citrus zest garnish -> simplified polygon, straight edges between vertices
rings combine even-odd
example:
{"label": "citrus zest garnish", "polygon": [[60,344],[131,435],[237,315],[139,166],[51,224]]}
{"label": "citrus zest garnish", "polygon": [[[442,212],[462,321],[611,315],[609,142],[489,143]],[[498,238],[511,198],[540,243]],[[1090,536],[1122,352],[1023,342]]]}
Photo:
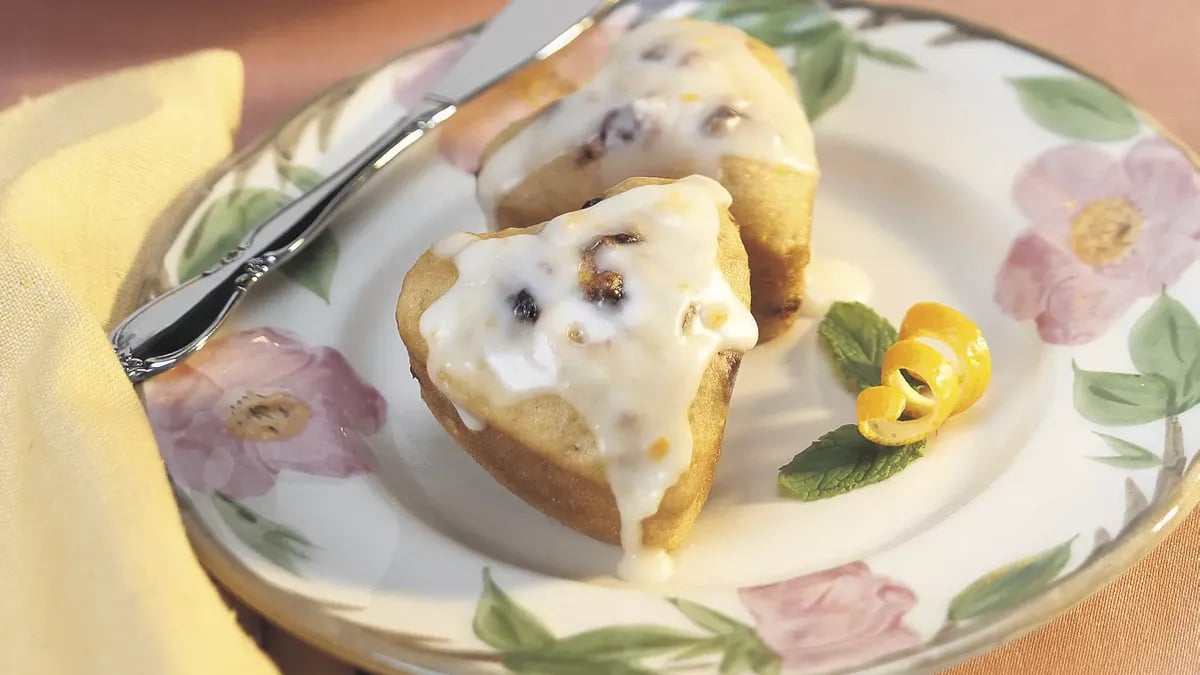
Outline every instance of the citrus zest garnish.
{"label": "citrus zest garnish", "polygon": [[[880,445],[895,446],[911,444],[926,438],[939,428],[948,418],[965,410],[979,400],[990,381],[991,367],[990,352],[979,328],[965,316],[946,306],[935,303],[920,303],[910,307],[899,332],[899,340],[888,349],[883,358],[880,386],[870,387],[859,394],[857,405],[857,426],[864,437]],[[953,354],[952,361],[930,342],[942,342]]]}
{"label": "citrus zest garnish", "polygon": [[992,366],[989,348],[979,327],[969,319],[955,310],[939,303],[926,302],[912,305],[901,324],[899,339],[929,339],[942,341],[955,354],[957,361],[955,368],[958,373],[961,392],[961,396],[952,414],[961,413],[976,403],[984,393],[990,381]]}
{"label": "citrus zest garnish", "polygon": [[[905,397],[899,390],[889,386],[877,386],[861,391],[858,400],[858,430],[863,437],[877,444],[887,446],[900,446],[914,443],[930,435],[937,427],[934,417],[929,415],[911,419],[901,419]],[[881,412],[894,413],[899,410],[896,415],[876,416],[869,416],[869,412],[878,408]]]}

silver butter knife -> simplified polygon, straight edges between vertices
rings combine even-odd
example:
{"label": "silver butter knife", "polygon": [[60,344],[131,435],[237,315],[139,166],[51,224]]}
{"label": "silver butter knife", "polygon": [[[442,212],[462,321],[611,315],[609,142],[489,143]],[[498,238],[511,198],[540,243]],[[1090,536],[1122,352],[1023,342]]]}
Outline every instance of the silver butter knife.
{"label": "silver butter knife", "polygon": [[256,282],[298,253],[328,226],[331,213],[372,176],[456,112],[458,107],[528,62],[546,57],[565,46],[613,10],[624,0],[513,0],[486,25],[476,41],[411,112],[347,164],[256,228],[214,267],[160,295],[138,309],[114,329],[109,338],[128,377],[134,384],[170,369],[204,345]]}

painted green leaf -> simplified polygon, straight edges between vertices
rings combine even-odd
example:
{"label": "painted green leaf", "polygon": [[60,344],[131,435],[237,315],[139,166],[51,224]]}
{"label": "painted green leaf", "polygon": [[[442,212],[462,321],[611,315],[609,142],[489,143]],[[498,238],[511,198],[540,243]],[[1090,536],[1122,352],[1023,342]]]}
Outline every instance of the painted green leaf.
{"label": "painted green leaf", "polygon": [[761,650],[753,652],[750,659],[750,666],[752,671],[757,675],[779,675],[783,666],[779,655],[769,648],[760,639],[759,643]]}
{"label": "painted green leaf", "polygon": [[204,212],[188,240],[181,255],[177,272],[180,279],[189,279],[210,268],[237,246],[248,232],[289,203],[292,198],[280,190],[265,188],[245,188],[230,192],[214,200]]}
{"label": "painted green leaf", "polygon": [[1098,424],[1110,426],[1122,426],[1142,424],[1160,419],[1167,415],[1171,394],[1171,390],[1166,381],[1156,375],[1131,374],[1082,370],[1075,366],[1074,394],[1074,404],[1078,412],[1088,420]]}
{"label": "painted green leaf", "polygon": [[1009,608],[1041,592],[1060,574],[1069,561],[1074,537],[1057,546],[1027,557],[993,571],[975,581],[953,598],[948,609],[948,620],[953,621],[962,621]]}
{"label": "painted green leaf", "polygon": [[854,424],[846,424],[822,436],[779,470],[778,481],[782,494],[805,501],[813,501],[839,495],[887,479],[922,457],[923,442],[897,447],[886,447],[875,444],[862,436]]}
{"label": "painted green leaf", "polygon": [[1200,396],[1200,348],[1200,326],[1192,314],[1182,303],[1163,293],[1138,320],[1131,331],[1129,342],[1130,354],[1136,368],[1146,375],[1158,375],[1172,384],[1173,399],[1168,409],[1169,414],[1179,414],[1196,405]]}
{"label": "painted green leaf", "polygon": [[347,78],[332,85],[319,100],[308,106],[296,117],[287,122],[275,135],[273,145],[275,149],[277,166],[295,160],[300,142],[305,132],[315,120],[318,150],[325,151],[330,146],[333,129],[348,101],[357,91],[369,73],[365,73]]}
{"label": "painted green leaf", "polygon": [[1183,378],[1182,385],[1177,392],[1176,400],[1172,408],[1173,414],[1181,414],[1200,404],[1200,357],[1193,362]]}
{"label": "painted green leaf", "polygon": [[537,651],[542,654],[596,659],[617,658],[636,659],[651,655],[675,651],[694,645],[706,639],[684,633],[676,629],[646,624],[617,626],[586,631],[557,641]]}
{"label": "painted green leaf", "polygon": [[546,646],[554,641],[554,636],[533,614],[516,603],[495,584],[488,568],[483,568],[483,592],[477,604],[473,622],[474,633],[480,640],[501,651],[528,650]]}
{"label": "painted green leaf", "polygon": [[865,56],[881,63],[903,68],[920,70],[921,66],[910,56],[898,50],[873,44],[865,41],[859,41],[857,45],[860,53]]}
{"label": "painted green leaf", "polygon": [[215,509],[222,519],[238,539],[270,561],[294,574],[298,574],[297,561],[308,559],[308,552],[313,546],[309,540],[293,529],[260,515],[248,507],[219,493],[213,493],[212,498]]}
{"label": "painted green leaf", "polygon": [[[781,3],[777,0],[731,0],[723,3],[712,3],[715,9],[706,6],[696,13],[697,17],[730,22],[774,48],[791,48],[793,60],[791,71],[796,80],[809,120],[814,121],[843,98],[852,87],[859,50],[852,33],[840,24],[824,4],[807,0]],[[882,54],[879,58],[888,59],[896,54]]]}
{"label": "painted green leaf", "polygon": [[719,17],[728,18],[748,13],[767,12],[774,12],[783,7],[793,6],[812,7],[816,4],[814,0],[795,0],[788,2],[781,2],[777,0],[727,0],[719,4]]}
{"label": "painted green leaf", "polygon": [[723,652],[725,647],[725,641],[720,637],[711,637],[696,642],[696,643],[672,656],[671,660],[677,662],[696,658],[702,656]]}
{"label": "painted green leaf", "polygon": [[735,23],[743,25],[748,34],[777,49],[788,47],[803,49],[817,43],[827,34],[844,31],[841,25],[822,6],[797,4],[782,4],[778,10],[759,15],[758,20],[752,23],[741,17]]}
{"label": "painted green leaf", "polygon": [[748,672],[752,672],[758,675],[777,675],[781,668],[780,656],[764,644],[753,631],[746,630],[732,634],[721,643],[722,657],[718,666],[718,672],[724,675],[738,675]]}
{"label": "painted green leaf", "polygon": [[[769,648],[756,633],[746,631],[730,642],[720,666],[720,672],[732,675],[743,672],[748,669],[757,675],[778,675],[781,670],[781,660],[778,654]],[[733,664],[739,667],[734,668]]]}
{"label": "painted green leaf", "polygon": [[1119,95],[1103,85],[1091,79],[1074,76],[1009,78],[1009,82],[1017,90],[1022,107],[1038,124],[1055,133],[1069,138],[1092,141],[1114,141],[1132,137],[1139,130],[1139,121],[1131,106]]}
{"label": "painted green leaf", "polygon": [[715,636],[715,641],[701,641],[679,657],[703,654],[719,651],[723,653],[719,669],[721,673],[740,673],[748,669],[759,675],[776,675],[780,669],[780,657],[762,641],[753,628],[722,613],[694,602],[679,598],[669,598],[669,602],[694,624]]}
{"label": "painted green leaf", "polygon": [[740,642],[727,647],[719,664],[718,671],[721,675],[737,675],[745,672],[750,669],[750,653]]}
{"label": "painted green leaf", "polygon": [[280,163],[277,167],[278,172],[289,182],[296,186],[302,191],[306,192],[315,188],[325,178],[322,174],[308,167],[302,165],[287,163]]}
{"label": "painted green leaf", "polygon": [[830,351],[844,378],[855,392],[879,384],[883,355],[898,339],[897,330],[886,320],[865,304],[859,303],[838,302],[833,304],[818,328],[818,334],[823,345]]}
{"label": "painted green leaf", "polygon": [[279,269],[284,275],[311,291],[328,303],[334,274],[339,260],[339,247],[333,231],[326,231],[297,254]]}
{"label": "painted green leaf", "polygon": [[703,3],[689,14],[690,18],[701,21],[718,22],[722,21],[731,22],[732,16],[725,16],[723,6],[719,3]]}
{"label": "painted green leaf", "polygon": [[788,31],[788,45],[801,50],[813,48],[831,38],[845,35],[847,29],[834,18],[830,16],[825,16],[804,27]]}
{"label": "painted green leaf", "polygon": [[[756,29],[764,27],[769,23],[777,25],[781,31],[793,30],[818,16],[829,16],[830,12],[826,6],[813,0],[791,0],[787,2],[780,2],[776,0],[731,0],[726,2],[714,3],[705,3],[693,16],[697,18],[731,23],[743,28],[762,41],[764,37],[754,33]],[[757,18],[756,22],[748,23],[748,18]]]}
{"label": "painted green leaf", "polygon": [[541,652],[519,652],[510,652],[505,655],[504,664],[509,671],[522,675],[658,675],[656,671],[619,659],[583,659],[567,655],[545,654]]}
{"label": "painted green leaf", "polygon": [[1161,465],[1162,461],[1158,455],[1139,445],[1114,436],[1096,432],[1097,436],[1101,438],[1115,454],[1110,456],[1092,456],[1090,459],[1122,469],[1142,469],[1155,467]]}
{"label": "painted green leaf", "polygon": [[735,631],[746,631],[751,630],[748,626],[722,613],[699,604],[682,598],[669,598],[668,602],[675,606],[686,618],[699,627],[716,635],[723,635]]}
{"label": "painted green leaf", "polygon": [[794,60],[791,70],[797,82],[808,118],[813,122],[844,98],[853,85],[859,51],[849,31],[838,25],[832,28],[821,27],[810,31],[812,42],[794,42]]}

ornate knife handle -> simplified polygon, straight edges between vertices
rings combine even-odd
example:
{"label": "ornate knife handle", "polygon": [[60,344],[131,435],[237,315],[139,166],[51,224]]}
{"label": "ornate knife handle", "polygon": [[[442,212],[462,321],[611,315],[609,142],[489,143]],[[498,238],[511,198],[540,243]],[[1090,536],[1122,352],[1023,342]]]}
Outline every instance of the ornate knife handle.
{"label": "ornate knife handle", "polygon": [[110,340],[129,379],[136,383],[171,368],[202,347],[218,329],[233,309],[258,281],[295,255],[327,228],[331,215],[344,201],[404,150],[457,111],[454,102],[427,95],[417,111],[399,122],[370,146],[311,190],[300,196],[252,231],[214,267],[160,295],[141,307],[113,330]]}

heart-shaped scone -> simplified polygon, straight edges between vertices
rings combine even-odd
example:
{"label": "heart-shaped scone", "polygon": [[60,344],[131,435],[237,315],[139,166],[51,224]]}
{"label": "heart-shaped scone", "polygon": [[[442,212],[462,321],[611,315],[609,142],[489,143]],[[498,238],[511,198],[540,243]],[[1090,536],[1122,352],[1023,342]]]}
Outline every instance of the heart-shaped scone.
{"label": "heart-shaped scone", "polygon": [[624,546],[623,575],[661,577],[670,568],[667,553],[683,542],[707,497],[720,451],[730,398],[742,354],[757,342],[757,327],[750,313],[749,264],[729,208],[730,194],[709,177],[691,176],[678,180],[628,179],[582,208],[529,228],[477,235],[456,234],[432,246],[408,272],[397,304],[397,324],[425,402],[442,425],[495,479],[533,506],[584,534]]}
{"label": "heart-shaped scone", "polygon": [[675,178],[699,173],[718,180],[733,195],[732,209],[750,260],[753,309],[763,342],[785,331],[797,318],[804,294],[805,269],[809,261],[813,201],[819,175],[811,128],[786,67],[767,45],[728,25],[679,18],[649,20],[617,40],[598,74],[578,90],[505,129],[485,149],[477,183],[477,196],[493,230],[530,226],[576,207],[582,201],[633,175]]}

